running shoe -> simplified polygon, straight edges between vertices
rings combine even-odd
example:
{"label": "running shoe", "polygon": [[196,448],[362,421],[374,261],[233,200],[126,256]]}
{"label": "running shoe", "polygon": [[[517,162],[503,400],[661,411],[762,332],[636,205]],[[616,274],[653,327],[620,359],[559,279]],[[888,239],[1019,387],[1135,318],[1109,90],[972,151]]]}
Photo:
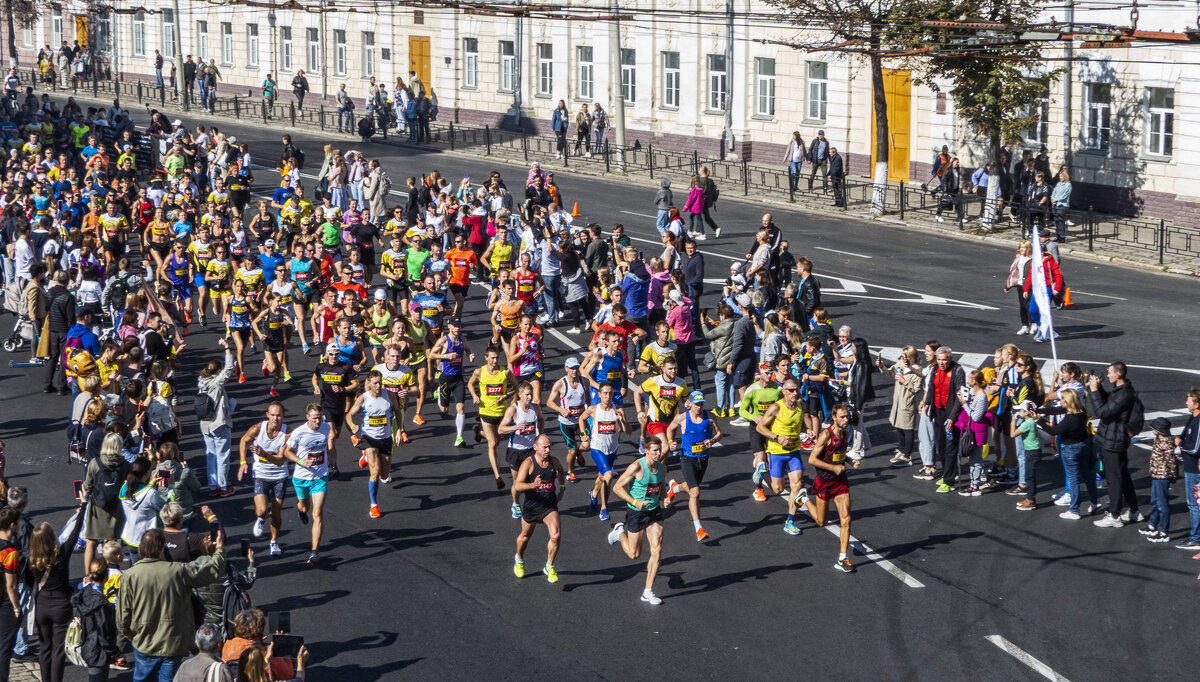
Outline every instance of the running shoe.
{"label": "running shoe", "polygon": [[524,565],[523,561],[514,561],[513,574],[519,579],[523,579],[525,575]]}
{"label": "running shoe", "polygon": [[269,391],[269,395],[273,398],[280,399],[280,394],[276,387],[272,386]]}
{"label": "running shoe", "polygon": [[760,487],[756,487],[752,495],[753,499],[760,502],[766,501],[767,498],[764,490]]}
{"label": "running shoe", "polygon": [[912,462],[908,457],[902,457],[893,461],[890,466],[892,468],[903,468],[907,467],[912,466]]}
{"label": "running shoe", "polygon": [[267,366],[267,362],[265,356],[261,364],[261,369],[263,377],[267,377],[270,375],[270,371]]}
{"label": "running shoe", "polygon": [[709,538],[709,534],[701,527],[695,530],[697,542],[703,542]]}
{"label": "running shoe", "polygon": [[913,475],[913,479],[924,480],[932,480],[936,474],[935,470],[929,467],[923,467]]}
{"label": "running shoe", "polygon": [[269,554],[272,556],[279,556],[283,553],[278,543],[274,541],[271,541],[269,547]]}
{"label": "running shoe", "polygon": [[1077,513],[1069,510],[1059,514],[1059,517],[1068,520],[1080,520],[1081,516]]}
{"label": "running shoe", "polygon": [[654,605],[660,605],[662,602],[661,598],[657,597],[651,590],[648,589],[643,591],[643,593],[639,599],[644,602]]}
{"label": "running shoe", "polygon": [[545,565],[543,571],[547,581],[552,584],[558,582],[558,575],[556,570],[554,566],[549,565]]}
{"label": "running shoe", "polygon": [[935,492],[940,494],[944,494],[952,492],[953,488],[945,483],[940,483],[935,490]]}
{"label": "running shoe", "polygon": [[1033,501],[1028,499],[1024,499],[1016,504],[1016,509],[1022,511],[1028,511],[1036,509],[1036,503]]}
{"label": "running shoe", "polygon": [[496,477],[495,482],[496,482],[496,486],[498,490],[505,490],[505,483],[501,477]]}
{"label": "running shoe", "polygon": [[441,404],[440,389],[439,385],[434,391],[433,396],[436,403],[440,406]]}
{"label": "running shoe", "polygon": [[806,488],[801,487],[793,498],[794,503],[802,507],[806,506],[809,500],[809,497]]}
{"label": "running shoe", "polygon": [[976,497],[981,496],[981,492],[979,488],[973,487],[969,487],[962,490],[960,490],[958,494],[965,497]]}
{"label": "running shoe", "polygon": [[218,491],[218,496],[223,498],[227,497],[232,496],[235,492],[232,486],[228,486],[223,488]]}
{"label": "running shoe", "polygon": [[239,372],[238,384],[239,383],[246,383],[247,379],[244,373]]}
{"label": "running shoe", "polygon": [[200,317],[200,323],[202,327],[206,327],[207,325],[207,319],[205,314],[201,312]]}
{"label": "running shoe", "polygon": [[308,525],[309,519],[307,512],[303,511],[297,510],[298,517],[302,525]]}
{"label": "running shoe", "polygon": [[392,480],[392,475],[389,470],[386,477],[378,479],[381,484],[389,484]]}
{"label": "running shoe", "polygon": [[264,533],[264,519],[260,517],[256,519],[252,532],[255,537],[261,537]]}
{"label": "running shoe", "polygon": [[599,519],[603,521],[608,521],[610,518],[609,512],[605,509],[601,509],[599,512]]}
{"label": "running shoe", "polygon": [[461,436],[456,436],[454,443],[454,447],[462,448],[465,447],[465,439]]}
{"label": "running shoe", "polygon": [[668,502],[673,502],[678,493],[678,483],[672,478],[668,483],[667,494],[667,498]]}
{"label": "running shoe", "polygon": [[614,524],[607,538],[610,545],[617,543],[619,540],[620,536],[624,531],[624,524],[619,522]]}
{"label": "running shoe", "polygon": [[845,573],[852,573],[856,571],[855,567],[848,559],[838,559],[835,564],[835,569]]}
{"label": "running shoe", "polygon": [[815,445],[815,439],[808,435],[806,435],[801,441],[800,448],[806,450],[811,450]]}
{"label": "running shoe", "polygon": [[368,461],[365,451],[358,461],[358,465],[360,469],[366,469],[368,465]]}
{"label": "running shoe", "polygon": [[352,443],[352,445],[357,446],[359,443],[361,439],[357,435],[351,434],[350,439]]}
{"label": "running shoe", "polygon": [[307,560],[308,565],[312,566],[316,566],[319,560],[318,551],[310,551]]}
{"label": "running shoe", "polygon": [[310,346],[306,343],[302,343],[302,354],[307,355],[305,356],[309,355],[310,350]]}
{"label": "running shoe", "polygon": [[425,424],[426,420],[417,413],[413,418],[413,423],[419,426]]}
{"label": "running shoe", "polygon": [[1095,526],[1105,528],[1121,528],[1126,524],[1119,518],[1110,514],[1104,514],[1101,518],[1093,522]]}
{"label": "running shoe", "polygon": [[369,512],[369,516],[372,518],[382,518],[382,513],[378,505],[371,505]]}
{"label": "running shoe", "polygon": [[1170,539],[1169,535],[1166,532],[1160,531],[1152,535],[1147,537],[1147,541],[1154,543],[1167,543]]}
{"label": "running shoe", "polygon": [[1121,515],[1121,520],[1126,523],[1138,523],[1145,520],[1145,516],[1139,511],[1126,510]]}
{"label": "running shoe", "polygon": [[290,382],[292,378],[290,372],[285,370],[283,374],[283,378],[285,382]]}
{"label": "running shoe", "polygon": [[577,482],[576,472],[572,471],[568,473],[568,481],[572,484]]}
{"label": "running shoe", "polygon": [[403,431],[401,431],[399,435],[401,440],[404,444],[410,443],[410,439],[407,433]]}
{"label": "running shoe", "polygon": [[757,486],[761,485],[764,478],[767,472],[767,466],[765,462],[761,462],[756,465],[752,475],[752,481]]}
{"label": "running shoe", "polygon": [[730,422],[730,426],[747,426],[750,422],[744,418],[739,416],[739,417]]}
{"label": "running shoe", "polygon": [[799,535],[801,531],[794,523],[791,519],[785,522],[783,528],[784,532],[790,535]]}
{"label": "running shoe", "polygon": [[1159,531],[1155,526],[1151,525],[1146,526],[1138,529],[1138,533],[1145,536],[1151,536],[1156,535]]}
{"label": "running shoe", "polygon": [[473,428],[473,432],[476,444],[480,443],[483,439],[483,434],[482,429],[480,425],[475,425]]}
{"label": "running shoe", "polygon": [[589,497],[589,506],[591,512],[596,513],[599,508],[597,499],[594,494],[594,491],[589,491],[588,495]]}
{"label": "running shoe", "polygon": [[511,506],[511,515],[513,519],[522,519],[522,512],[521,508],[518,504],[514,503]]}

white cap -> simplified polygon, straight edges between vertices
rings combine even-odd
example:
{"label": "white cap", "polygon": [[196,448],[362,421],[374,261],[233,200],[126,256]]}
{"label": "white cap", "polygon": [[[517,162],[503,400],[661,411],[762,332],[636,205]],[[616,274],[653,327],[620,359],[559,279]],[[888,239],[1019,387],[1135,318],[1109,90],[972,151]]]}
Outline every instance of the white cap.
{"label": "white cap", "polygon": [[374,299],[377,301],[382,301],[386,299],[387,295],[383,288],[377,288],[374,293]]}
{"label": "white cap", "polygon": [[175,119],[172,123],[173,126],[181,126],[183,125],[181,120],[179,119]]}
{"label": "white cap", "polygon": [[682,297],[678,289],[673,289],[669,294],[669,300],[676,304],[682,304]]}
{"label": "white cap", "polygon": [[736,301],[738,305],[744,308],[750,308],[752,305],[752,300],[750,296],[746,293],[742,293],[737,296]]}

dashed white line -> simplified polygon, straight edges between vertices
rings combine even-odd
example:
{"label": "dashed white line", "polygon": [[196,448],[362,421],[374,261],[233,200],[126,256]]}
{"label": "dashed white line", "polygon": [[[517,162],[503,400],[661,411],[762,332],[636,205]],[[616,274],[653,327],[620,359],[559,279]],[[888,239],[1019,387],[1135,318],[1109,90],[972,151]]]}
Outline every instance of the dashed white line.
{"label": "dashed white line", "polygon": [[1000,635],[988,635],[985,639],[1044,677],[1054,682],[1069,682],[1069,680],[1033,656]]}
{"label": "dashed white line", "polygon": [[657,216],[648,214],[641,213],[622,210],[619,212],[626,214],[641,217],[648,218],[657,219]]}
{"label": "dashed white line", "polygon": [[872,256],[830,248],[817,246],[814,246],[813,249],[837,253],[845,255],[867,259],[872,259]]}
{"label": "dashed white line", "polygon": [[1099,294],[1078,290],[1073,290],[1072,293],[1086,295],[1090,296],[1122,301],[1126,301],[1129,299],[1108,295]]}

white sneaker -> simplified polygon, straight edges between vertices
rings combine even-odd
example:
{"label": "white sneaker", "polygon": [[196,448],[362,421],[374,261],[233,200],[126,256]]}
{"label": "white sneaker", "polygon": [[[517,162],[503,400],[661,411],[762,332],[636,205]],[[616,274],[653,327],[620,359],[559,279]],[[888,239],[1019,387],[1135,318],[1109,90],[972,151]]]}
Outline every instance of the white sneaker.
{"label": "white sneaker", "polygon": [[942,217],[938,216],[936,217],[936,221],[940,223],[944,223],[944,219]]}
{"label": "white sneaker", "polygon": [[257,518],[253,527],[253,533],[254,537],[262,537],[264,530],[264,518]]}
{"label": "white sneaker", "polygon": [[1068,494],[1063,494],[1053,502],[1055,506],[1070,506],[1072,502],[1072,496]]}
{"label": "white sneaker", "polygon": [[705,241],[708,239],[707,238],[706,234],[702,233],[697,233],[694,237],[695,242],[696,241]]}
{"label": "white sneaker", "polygon": [[1099,504],[1095,503],[1090,503],[1087,508],[1087,512],[1089,515],[1097,512],[1102,508]]}
{"label": "white sneaker", "polygon": [[567,333],[572,334],[577,334],[581,333],[581,329],[577,327],[573,327],[569,329],[568,328]]}
{"label": "white sneaker", "polygon": [[641,601],[646,602],[652,605],[660,605],[662,602],[661,598],[657,597],[652,591],[647,589],[643,591],[643,593],[641,596]]}
{"label": "white sneaker", "polygon": [[1140,511],[1136,513],[1126,509],[1121,515],[1120,520],[1125,523],[1137,523],[1145,520],[1145,516]]}
{"label": "white sneaker", "polygon": [[739,416],[739,417],[731,421],[730,424],[732,426],[744,426],[750,423],[749,421],[744,418]]}
{"label": "white sneaker", "polygon": [[614,525],[608,536],[608,543],[611,545],[617,543],[620,536],[624,531],[624,524],[619,522]]}
{"label": "white sneaker", "polygon": [[1068,520],[1080,520],[1081,516],[1074,512],[1068,510],[1059,514],[1060,518]]}
{"label": "white sneaker", "polygon": [[1018,335],[1024,335],[1029,333],[1029,327],[1030,326],[1026,325],[1020,328],[1016,333]]}
{"label": "white sneaker", "polygon": [[269,554],[272,556],[279,556],[282,554],[282,550],[277,542],[271,542],[269,546]]}
{"label": "white sneaker", "polygon": [[1120,519],[1107,514],[1105,514],[1099,519],[1093,522],[1095,526],[1105,528],[1120,528],[1124,526],[1124,522]]}
{"label": "white sneaker", "polygon": [[1074,226],[1077,224],[1072,221],[1068,219],[1065,224],[1068,226]]}

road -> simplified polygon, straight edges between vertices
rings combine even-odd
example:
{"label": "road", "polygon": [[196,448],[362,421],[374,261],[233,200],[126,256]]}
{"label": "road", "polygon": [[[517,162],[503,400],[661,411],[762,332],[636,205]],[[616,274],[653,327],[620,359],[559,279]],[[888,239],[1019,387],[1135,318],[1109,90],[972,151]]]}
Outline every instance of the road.
{"label": "road", "polygon": [[[781,533],[785,509],[781,499],[753,502],[745,432],[736,428],[712,459],[701,510],[711,542],[695,543],[686,512],[669,514],[657,608],[639,602],[641,568],[604,541],[608,526],[587,512],[586,482],[571,486],[566,493],[558,585],[547,584],[538,573],[546,535],[536,533],[526,557],[529,576],[518,582],[510,572],[517,522],[508,517],[509,494],[494,491],[482,446],[451,449],[453,422],[432,418],[396,456],[397,477],[382,493],[383,519],[368,518],[365,473],[332,485],[327,509],[325,563],[316,570],[304,566],[307,529],[299,526],[290,495],[285,512],[284,557],[264,557],[252,596],[258,607],[291,610],[294,632],[304,634],[315,658],[312,679],[524,679],[544,671],[569,679],[641,679],[678,673],[705,677],[834,676],[855,678],[1008,679],[1183,678],[1191,670],[1177,653],[1192,645],[1190,603],[1176,590],[1194,590],[1200,564],[1172,545],[1147,544],[1133,529],[1107,530],[1058,518],[1046,485],[1037,512],[1017,514],[1008,495],[940,496],[906,470],[887,469],[889,391],[876,376],[879,396],[865,413],[878,453],[852,474],[853,535],[874,552],[851,554],[860,569],[851,576],[833,571],[837,538],[806,520],[798,538]],[[774,212],[795,254],[813,257],[835,324],[850,324],[874,346],[891,348],[935,338],[963,353],[986,355],[1002,343],[1034,344],[1016,335],[1015,297],[1001,291],[1011,254],[999,247],[879,224],[790,211]],[[1113,358],[1142,366],[1131,373],[1150,411],[1177,409],[1199,366],[1191,346],[1197,299],[1193,281],[1113,266],[1068,261],[1063,267],[1078,303],[1059,314],[1059,355],[1100,367]],[[67,463],[64,442],[66,399],[41,394],[36,370],[0,368],[1,437],[8,443],[8,477],[30,488],[37,521],[65,522],[70,484],[81,472]],[[652,243],[653,187],[558,174],[565,200],[579,203],[587,221],[624,223],[633,236]],[[524,170],[487,159],[371,144],[398,188],[405,176],[437,169],[453,180],[499,168],[513,186]],[[724,277],[729,259],[743,256],[763,211],[752,203],[726,197],[717,212],[725,235],[703,244],[710,279]],[[234,428],[239,434],[263,414],[267,385],[254,377],[230,390],[239,402]],[[236,537],[248,535],[252,517],[249,485],[242,484],[235,496],[212,503]],[[190,336],[182,381],[186,395],[200,366],[218,352],[213,327]],[[282,389],[291,424],[312,397],[303,389],[314,360],[295,354],[293,384]],[[220,123],[265,160],[274,157],[277,130]],[[583,340],[549,335],[546,361],[552,377]],[[203,448],[185,400],[180,400],[192,466],[203,466]],[[466,335],[479,348],[486,333],[477,299],[468,305]],[[295,131],[314,168],[324,138]],[[1149,496],[1143,451],[1134,451],[1134,468],[1143,500]],[[1176,537],[1188,518],[1177,485],[1173,517]],[[1039,479],[1058,480],[1059,463],[1047,460]],[[623,445],[617,468],[632,462],[637,443]],[[359,147],[358,141],[338,137],[336,147]]]}

